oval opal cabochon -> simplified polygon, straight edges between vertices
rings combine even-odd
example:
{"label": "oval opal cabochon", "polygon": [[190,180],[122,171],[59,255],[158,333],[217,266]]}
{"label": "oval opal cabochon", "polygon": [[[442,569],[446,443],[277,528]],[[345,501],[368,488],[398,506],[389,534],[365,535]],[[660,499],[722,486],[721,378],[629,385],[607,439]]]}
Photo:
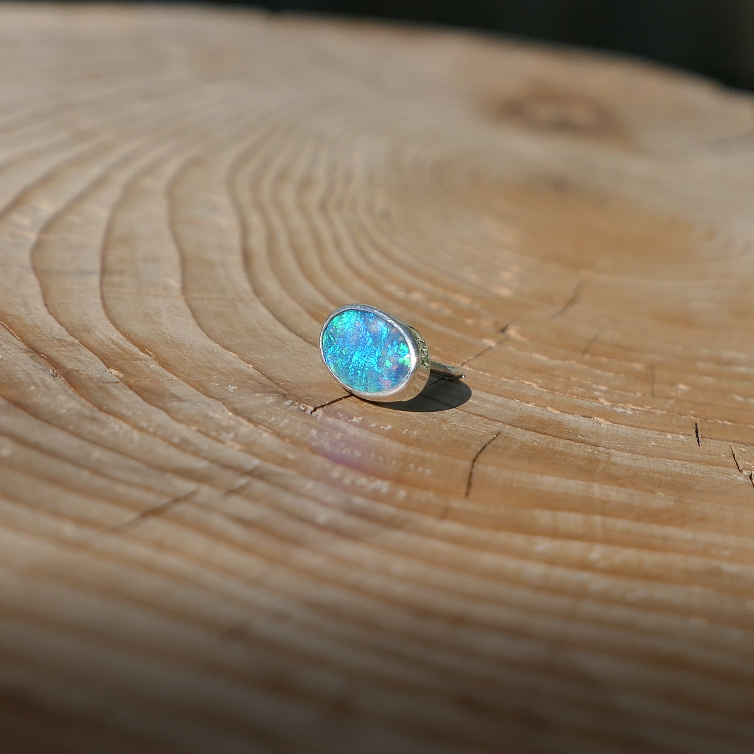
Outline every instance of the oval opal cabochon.
{"label": "oval opal cabochon", "polygon": [[411,350],[404,334],[390,322],[375,312],[356,309],[345,309],[332,317],[323,330],[321,339],[322,355],[327,366],[337,379],[349,389],[365,393],[381,393],[397,389],[411,377],[412,369]]}

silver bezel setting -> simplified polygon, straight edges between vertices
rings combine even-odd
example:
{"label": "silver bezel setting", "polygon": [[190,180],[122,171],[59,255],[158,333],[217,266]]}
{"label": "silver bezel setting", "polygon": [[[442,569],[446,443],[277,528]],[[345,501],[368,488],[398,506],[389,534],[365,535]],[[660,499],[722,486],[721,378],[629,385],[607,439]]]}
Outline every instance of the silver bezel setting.
{"label": "silver bezel setting", "polygon": [[[415,329],[381,309],[363,304],[352,304],[337,308],[329,315],[323,324],[320,333],[319,344],[321,357],[328,370],[341,386],[350,393],[367,401],[380,403],[406,401],[419,395],[427,383],[430,372],[428,349],[424,340]],[[409,347],[411,362],[409,374],[402,384],[390,390],[377,392],[364,392],[353,389],[341,381],[330,369],[324,357],[323,344],[323,337],[326,329],[331,320],[342,312],[355,310],[371,313],[381,318],[397,329],[404,338]]]}

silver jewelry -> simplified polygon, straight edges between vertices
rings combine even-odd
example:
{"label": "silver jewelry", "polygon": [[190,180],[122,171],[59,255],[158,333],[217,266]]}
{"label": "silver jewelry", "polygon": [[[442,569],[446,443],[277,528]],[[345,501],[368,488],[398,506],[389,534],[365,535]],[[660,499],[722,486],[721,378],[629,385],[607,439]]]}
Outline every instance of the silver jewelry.
{"label": "silver jewelry", "polygon": [[335,309],[324,322],[320,336],[320,350],[324,363],[335,378],[347,391],[363,399],[376,402],[406,401],[418,395],[426,385],[431,371],[446,379],[457,380],[464,376],[459,369],[430,360],[426,343],[417,330],[395,317],[377,308],[361,304],[352,304]]}

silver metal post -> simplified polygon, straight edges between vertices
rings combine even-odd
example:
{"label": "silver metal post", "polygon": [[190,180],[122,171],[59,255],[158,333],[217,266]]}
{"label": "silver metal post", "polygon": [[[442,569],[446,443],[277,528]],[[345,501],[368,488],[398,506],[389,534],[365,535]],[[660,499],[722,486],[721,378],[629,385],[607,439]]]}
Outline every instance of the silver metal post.
{"label": "silver metal post", "polygon": [[458,368],[448,365],[430,360],[429,362],[431,373],[439,377],[449,380],[458,380],[465,377],[464,373]]}

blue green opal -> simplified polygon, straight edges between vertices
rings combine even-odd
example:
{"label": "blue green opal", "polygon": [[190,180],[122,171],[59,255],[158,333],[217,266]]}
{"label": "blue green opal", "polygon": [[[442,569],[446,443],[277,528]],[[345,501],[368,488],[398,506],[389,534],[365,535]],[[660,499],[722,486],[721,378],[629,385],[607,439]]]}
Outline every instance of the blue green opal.
{"label": "blue green opal", "polygon": [[404,336],[396,327],[376,313],[354,309],[348,309],[336,315],[326,326],[322,334],[322,353],[325,363],[331,371],[347,388],[364,393],[380,393],[398,388],[409,378],[411,371],[411,352]]}

